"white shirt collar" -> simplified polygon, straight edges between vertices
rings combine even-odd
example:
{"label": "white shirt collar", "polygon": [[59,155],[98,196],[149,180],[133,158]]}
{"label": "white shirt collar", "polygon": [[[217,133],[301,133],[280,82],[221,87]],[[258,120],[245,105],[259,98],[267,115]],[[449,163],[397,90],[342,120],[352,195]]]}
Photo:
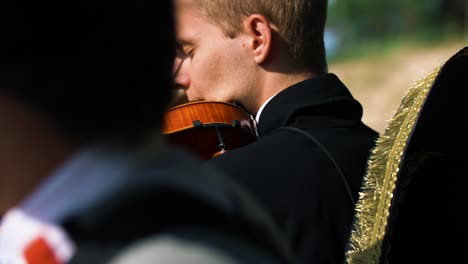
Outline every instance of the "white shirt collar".
{"label": "white shirt collar", "polygon": [[260,117],[261,114],[263,110],[268,103],[272,98],[276,96],[276,94],[272,96],[267,100],[263,103],[263,104],[259,109],[256,115],[255,119],[257,123],[259,123]]}

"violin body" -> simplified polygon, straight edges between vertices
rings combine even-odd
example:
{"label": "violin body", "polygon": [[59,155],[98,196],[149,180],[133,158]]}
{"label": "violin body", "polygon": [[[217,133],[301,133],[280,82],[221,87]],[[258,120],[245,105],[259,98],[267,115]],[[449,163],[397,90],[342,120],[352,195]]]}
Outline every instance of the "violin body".
{"label": "violin body", "polygon": [[166,112],[163,133],[167,137],[169,142],[189,151],[206,160],[223,153],[228,150],[244,146],[256,140],[257,136],[255,128],[255,122],[251,115],[241,108],[233,104],[223,102],[207,101],[196,101],[176,106],[171,108]]}

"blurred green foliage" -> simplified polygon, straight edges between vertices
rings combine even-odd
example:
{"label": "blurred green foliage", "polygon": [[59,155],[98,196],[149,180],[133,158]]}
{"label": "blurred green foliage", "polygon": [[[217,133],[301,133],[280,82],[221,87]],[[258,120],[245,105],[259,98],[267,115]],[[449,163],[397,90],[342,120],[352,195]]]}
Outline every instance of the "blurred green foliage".
{"label": "blurred green foliage", "polygon": [[327,31],[332,32],[334,37],[333,51],[329,53],[330,60],[336,60],[346,58],[353,54],[358,55],[362,52],[371,52],[375,50],[383,51],[403,41],[419,42],[423,44],[435,43],[447,38],[468,38],[468,0],[396,0],[390,1],[368,0],[330,0],[327,24]]}

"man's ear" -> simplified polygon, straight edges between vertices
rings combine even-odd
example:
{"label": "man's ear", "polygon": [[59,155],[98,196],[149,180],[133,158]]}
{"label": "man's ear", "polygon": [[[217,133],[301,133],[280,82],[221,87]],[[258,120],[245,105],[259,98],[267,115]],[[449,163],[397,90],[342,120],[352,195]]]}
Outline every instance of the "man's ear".
{"label": "man's ear", "polygon": [[249,42],[248,44],[253,53],[255,62],[259,64],[264,62],[268,56],[270,52],[272,41],[272,30],[268,21],[264,16],[258,14],[254,14],[247,17],[244,21],[244,29],[249,38]]}

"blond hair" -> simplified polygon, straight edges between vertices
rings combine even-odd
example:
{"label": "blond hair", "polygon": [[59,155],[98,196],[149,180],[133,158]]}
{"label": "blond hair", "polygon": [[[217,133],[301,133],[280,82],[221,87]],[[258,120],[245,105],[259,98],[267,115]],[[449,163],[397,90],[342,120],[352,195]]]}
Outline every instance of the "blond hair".
{"label": "blond hair", "polygon": [[327,0],[195,0],[195,2],[201,10],[205,16],[222,29],[225,35],[232,38],[238,35],[242,30],[242,19],[252,14],[262,14],[273,25],[278,29],[278,32],[285,42],[289,50],[290,56],[294,59],[298,66],[314,71],[320,74],[326,72],[326,67],[325,50],[323,37],[327,10]]}

